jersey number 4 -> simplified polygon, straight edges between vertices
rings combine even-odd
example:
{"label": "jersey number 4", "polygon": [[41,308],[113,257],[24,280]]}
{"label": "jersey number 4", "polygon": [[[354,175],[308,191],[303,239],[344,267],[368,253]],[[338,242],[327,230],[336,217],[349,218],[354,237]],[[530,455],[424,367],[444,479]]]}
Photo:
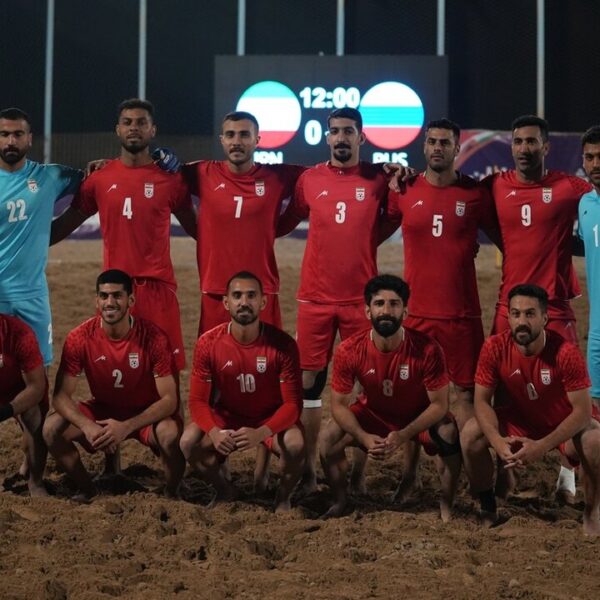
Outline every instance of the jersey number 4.
{"label": "jersey number 4", "polygon": [[132,198],[127,196],[124,200],[122,214],[124,216],[129,220],[131,220],[133,215],[132,204]]}

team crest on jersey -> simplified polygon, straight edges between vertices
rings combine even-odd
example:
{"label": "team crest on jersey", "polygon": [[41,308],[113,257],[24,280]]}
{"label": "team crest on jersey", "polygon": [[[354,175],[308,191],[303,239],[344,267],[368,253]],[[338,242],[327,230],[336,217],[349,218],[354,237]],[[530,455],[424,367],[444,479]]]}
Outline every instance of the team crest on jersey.
{"label": "team crest on jersey", "polygon": [[257,372],[260,373],[265,373],[267,368],[267,358],[264,356],[258,356],[256,360],[256,364]]}
{"label": "team crest on jersey", "polygon": [[399,375],[401,380],[408,380],[409,376],[409,365],[407,364],[401,364],[399,368]]}
{"label": "team crest on jersey", "polygon": [[550,385],[551,383],[551,373],[550,369],[542,369],[540,370],[541,380],[544,385]]}
{"label": "team crest on jersey", "polygon": [[129,364],[132,369],[137,369],[139,366],[139,353],[129,353]]}
{"label": "team crest on jersey", "polygon": [[364,201],[364,200],[366,196],[366,191],[364,187],[360,187],[362,188],[355,188],[355,197],[357,201]]}
{"label": "team crest on jersey", "polygon": [[145,183],[144,186],[144,194],[146,198],[152,198],[154,195],[154,184],[152,183]]}
{"label": "team crest on jersey", "polygon": [[455,210],[455,214],[460,217],[464,217],[466,208],[466,203],[462,201],[457,201],[456,204]]}
{"label": "team crest on jersey", "polygon": [[549,204],[552,200],[552,188],[543,188],[542,191],[542,198],[543,202]]}
{"label": "team crest on jersey", "polygon": [[28,188],[31,193],[37,193],[39,189],[37,182],[33,179],[28,179],[27,184]]}
{"label": "team crest on jersey", "polygon": [[255,184],[255,190],[256,196],[261,197],[265,195],[265,185],[264,181],[256,181]]}

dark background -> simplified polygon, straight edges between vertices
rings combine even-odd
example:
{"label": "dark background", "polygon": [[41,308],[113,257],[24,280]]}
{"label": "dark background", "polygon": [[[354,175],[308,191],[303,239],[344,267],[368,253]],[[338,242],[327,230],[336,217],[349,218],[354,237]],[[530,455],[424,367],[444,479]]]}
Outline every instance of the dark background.
{"label": "dark background", "polygon": [[[78,138],[56,136],[57,154],[76,162],[91,151],[109,151],[114,148],[114,138],[85,137],[92,132],[111,132],[115,122],[115,106],[124,98],[137,95],[138,2],[134,0],[56,0],[54,103],[54,131],[60,134],[77,134]],[[536,0],[505,0],[498,2],[467,0],[446,0],[446,52],[449,67],[448,114],[465,128],[507,129],[514,115],[536,112]],[[161,135],[197,157],[212,153],[212,144],[204,138],[213,136],[214,108],[214,56],[236,53],[237,0],[148,0],[147,97],[155,103]],[[546,0],[546,115],[554,131],[580,131],[599,121],[600,81],[600,57],[595,40],[600,30],[600,2],[589,0]],[[31,113],[37,133],[42,129],[43,110],[46,1],[42,0],[0,0],[0,81],[0,106],[19,106]],[[436,54],[436,0],[347,0],[346,5],[346,55],[387,55]],[[246,53],[263,55],[335,53],[336,0],[247,0]]]}

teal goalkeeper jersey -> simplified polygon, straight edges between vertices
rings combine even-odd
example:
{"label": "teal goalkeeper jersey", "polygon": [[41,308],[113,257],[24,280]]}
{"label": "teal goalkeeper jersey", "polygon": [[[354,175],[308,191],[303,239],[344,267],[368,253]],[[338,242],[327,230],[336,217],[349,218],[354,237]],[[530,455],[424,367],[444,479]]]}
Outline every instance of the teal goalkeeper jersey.
{"label": "teal goalkeeper jersey", "polygon": [[28,299],[48,294],[45,272],[47,262],[50,230],[55,202],[76,191],[83,176],[83,172],[60,165],[52,164],[44,165],[27,159],[22,169],[11,173],[0,168],[0,301]]}
{"label": "teal goalkeeper jersey", "polygon": [[585,249],[586,276],[589,300],[589,331],[600,334],[600,195],[595,189],[581,196],[578,212],[579,223],[578,228],[579,237],[583,240]]}

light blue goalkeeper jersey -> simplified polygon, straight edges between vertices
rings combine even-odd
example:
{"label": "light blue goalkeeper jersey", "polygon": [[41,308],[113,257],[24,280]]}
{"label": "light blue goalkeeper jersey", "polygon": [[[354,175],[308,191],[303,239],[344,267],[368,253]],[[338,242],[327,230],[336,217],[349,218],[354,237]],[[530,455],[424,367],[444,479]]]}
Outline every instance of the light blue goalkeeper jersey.
{"label": "light blue goalkeeper jersey", "polygon": [[47,261],[51,222],[55,202],[65,196],[75,192],[83,176],[82,172],[61,165],[51,164],[45,165],[27,159],[22,169],[11,173],[0,168],[0,301],[28,299],[48,294],[45,272]]}
{"label": "light blue goalkeeper jersey", "polygon": [[579,204],[578,215],[579,220],[578,231],[579,237],[584,241],[586,275],[589,299],[589,324],[590,332],[594,332],[600,337],[600,195],[595,189],[582,196]]}

